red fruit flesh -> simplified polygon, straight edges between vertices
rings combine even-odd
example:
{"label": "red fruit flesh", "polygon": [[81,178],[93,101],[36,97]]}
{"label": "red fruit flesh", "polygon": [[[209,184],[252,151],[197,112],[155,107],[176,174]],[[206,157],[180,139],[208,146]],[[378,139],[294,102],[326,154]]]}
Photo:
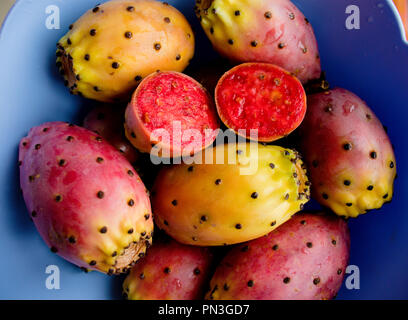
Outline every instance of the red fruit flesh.
{"label": "red fruit flesh", "polygon": [[315,214],[294,215],[296,216],[268,235],[241,245],[231,250],[223,260],[217,269],[211,281],[211,289],[206,298],[220,300],[297,300],[332,299],[340,288],[348,261],[350,241],[348,227],[344,220],[335,216],[323,216]]}
{"label": "red fruit flesh", "polygon": [[208,248],[196,247],[179,244],[176,241],[170,240],[167,242],[161,242],[157,243],[149,250],[148,255],[134,266],[130,274],[124,283],[124,291],[129,299],[142,300],[194,300],[203,298],[206,282],[208,279],[212,258],[212,254]]}
{"label": "red fruit flesh", "polygon": [[[213,104],[207,91],[195,80],[183,74],[175,72],[164,72],[151,75],[142,82],[136,91],[126,111],[126,122],[127,136],[136,148],[143,152],[150,152],[152,144],[158,144],[164,149],[170,150],[172,157],[191,153],[191,150],[199,151],[213,142],[216,136],[216,130],[220,127]],[[169,134],[170,141],[159,140],[155,142],[154,130],[163,130]],[[196,130],[200,135],[200,139],[195,139],[188,130]],[[178,125],[182,127],[180,131],[172,130]],[[211,129],[214,130],[209,134],[206,130]]]}
{"label": "red fruit flesh", "polygon": [[303,120],[306,112],[306,94],[299,80],[283,69],[271,64],[261,63],[246,63],[233,68],[222,77],[217,86],[215,95],[218,112],[225,125],[242,135],[238,130],[244,130],[246,137],[251,138],[250,129],[258,130],[258,141],[272,142],[289,134],[297,128]]}

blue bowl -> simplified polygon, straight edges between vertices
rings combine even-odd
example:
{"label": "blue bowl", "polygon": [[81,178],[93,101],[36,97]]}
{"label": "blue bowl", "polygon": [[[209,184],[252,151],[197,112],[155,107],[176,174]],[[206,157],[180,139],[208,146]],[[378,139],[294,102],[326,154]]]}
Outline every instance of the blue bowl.
{"label": "blue bowl", "polygon": [[[3,74],[0,89],[1,104],[0,129],[0,250],[2,257],[0,267],[0,299],[111,299],[120,298],[123,277],[111,277],[95,272],[86,275],[76,267],[51,253],[38,234],[30,220],[20,193],[17,163],[17,148],[19,141],[30,128],[44,122],[57,120],[78,122],[93,102],[69,95],[55,68],[55,44],[67,30],[69,25],[95,4],[97,0],[20,0],[15,4],[3,26],[0,36],[0,69]],[[345,23],[348,16],[346,9],[350,4],[350,0],[294,0],[296,4],[312,22],[318,40],[323,67],[331,84],[349,89],[365,99],[389,130],[389,134],[396,151],[399,177],[396,181],[394,200],[382,209],[349,221],[352,239],[350,264],[358,267],[360,272],[360,289],[349,289],[344,284],[338,296],[339,299],[408,299],[408,216],[405,212],[404,194],[408,193],[408,172],[404,165],[408,160],[408,143],[406,137],[406,123],[404,119],[408,119],[408,43],[404,40],[402,23],[391,1],[359,0],[358,4],[360,11],[360,30],[347,30]],[[183,12],[191,22],[197,34],[197,48],[194,64],[208,61],[216,56],[195,18],[193,10],[193,0],[167,1]],[[60,29],[47,29],[45,23],[47,17],[46,8],[51,5],[57,5],[60,11]],[[60,273],[60,289],[47,289],[46,282],[48,276],[46,267],[51,265],[58,266]]]}

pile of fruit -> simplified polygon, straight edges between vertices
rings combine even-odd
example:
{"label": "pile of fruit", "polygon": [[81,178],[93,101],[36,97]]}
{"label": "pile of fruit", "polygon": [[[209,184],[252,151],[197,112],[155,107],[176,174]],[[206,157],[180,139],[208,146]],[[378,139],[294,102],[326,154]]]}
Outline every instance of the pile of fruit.
{"label": "pile of fruit", "polygon": [[[111,275],[129,273],[123,285],[123,294],[130,299],[311,299],[333,299],[340,288],[348,262],[350,242],[346,219],[380,207],[392,199],[396,165],[393,149],[383,126],[365,102],[349,91],[339,88],[330,89],[322,77],[318,47],[311,24],[290,0],[196,0],[195,12],[213,46],[226,60],[183,74],[194,54],[195,44],[194,34],[184,15],[168,4],[153,0],[113,0],[92,8],[70,26],[69,31],[57,44],[57,65],[71,93],[99,101],[101,105],[87,115],[82,127],[63,122],[46,123],[33,129],[21,140],[19,154],[21,187],[28,210],[36,227],[50,250],[86,271],[95,270]],[[234,143],[214,142],[224,128],[236,133]],[[312,197],[324,207],[320,212],[301,212]],[[154,165],[153,159],[171,159],[172,165]]]}

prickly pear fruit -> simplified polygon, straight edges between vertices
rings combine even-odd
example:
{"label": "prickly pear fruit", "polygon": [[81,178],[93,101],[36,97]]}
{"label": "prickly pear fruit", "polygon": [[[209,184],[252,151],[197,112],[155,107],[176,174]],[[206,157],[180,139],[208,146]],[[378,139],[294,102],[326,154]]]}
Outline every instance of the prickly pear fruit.
{"label": "prickly pear fruit", "polygon": [[320,77],[321,69],[318,48],[313,29],[309,22],[294,4],[288,0],[239,0],[235,1],[223,0],[196,0],[196,13],[200,20],[203,28],[214,47],[219,53],[235,62],[267,62],[275,64],[291,72],[304,83]]}
{"label": "prickly pear fruit", "polygon": [[379,208],[386,202],[391,201],[393,194],[393,184],[396,174],[396,165],[394,153],[389,139],[382,125],[371,109],[356,95],[344,89],[337,88],[326,92],[312,95],[308,97],[308,112],[301,128],[302,147],[310,173],[311,181],[313,185],[312,192],[314,198],[322,204],[330,208],[338,215],[349,217],[355,217],[369,210]]}
{"label": "prickly pear fruit", "polygon": [[71,93],[104,102],[112,102],[126,100],[144,77],[157,70],[166,70],[183,71],[194,54],[194,37],[191,27],[183,15],[176,9],[168,4],[153,0],[117,0],[109,1],[90,10],[71,26],[69,32],[57,43],[57,65],[65,79],[65,83],[70,89]]}
{"label": "prickly pear fruit", "polygon": [[126,135],[129,140],[139,151],[147,153],[151,152],[160,157],[168,158],[189,155],[200,151],[213,143],[218,133],[219,123],[215,108],[211,98],[205,88],[189,76],[176,72],[157,72],[147,77],[136,90],[130,103],[127,108],[125,116],[125,122]]}
{"label": "prickly pear fruit", "polygon": [[309,300],[332,299],[337,293],[341,286],[348,260],[350,243],[348,227],[344,220],[335,216],[324,216],[313,214],[294,215],[294,217],[276,230],[265,236],[236,247],[229,252],[217,268],[210,285],[210,290],[207,294],[206,299],[223,300]]}
{"label": "prickly pear fruit", "polygon": [[51,122],[31,129],[29,135],[22,139],[19,150],[20,181],[25,201],[34,223],[42,237],[51,250],[72,263],[82,268],[96,270],[109,274],[125,272],[137,260],[145,254],[146,248],[150,246],[153,229],[150,201],[143,183],[128,161],[113,147],[96,134],[86,129],[60,122]]}
{"label": "prickly pear fruit", "polygon": [[[155,221],[159,227],[181,243],[203,246],[229,245],[254,239],[268,233],[286,221],[295,213],[302,209],[309,198],[309,184],[301,160],[296,152],[276,146],[265,146],[254,143],[240,143],[236,144],[219,145],[195,156],[195,165],[183,164],[164,169],[159,174],[152,192],[153,198],[152,202],[155,214]],[[214,160],[209,162],[210,156]]]}
{"label": "prickly pear fruit", "polygon": [[131,300],[193,300],[202,299],[207,288],[206,285],[210,275],[209,274],[212,258],[212,254],[208,248],[188,246],[180,244],[173,240],[162,241],[158,242],[150,249],[145,258],[141,260],[132,268],[131,272],[124,281],[123,288],[125,297]]}
{"label": "prickly pear fruit", "polygon": [[[226,73],[218,83],[215,92],[215,96],[218,113],[226,126],[243,136],[265,142],[271,142],[288,135],[300,125],[304,118],[306,111],[306,94],[300,81],[281,68],[271,64],[261,63],[246,63],[235,67]],[[256,130],[257,134],[254,138],[250,130]]]}
{"label": "prickly pear fruit", "polygon": [[124,120],[124,111],[120,108],[109,105],[102,105],[92,109],[88,114],[84,120],[84,127],[95,132],[105,139],[127,158],[130,163],[135,164],[140,158],[140,154],[130,143],[125,137],[123,124]]}

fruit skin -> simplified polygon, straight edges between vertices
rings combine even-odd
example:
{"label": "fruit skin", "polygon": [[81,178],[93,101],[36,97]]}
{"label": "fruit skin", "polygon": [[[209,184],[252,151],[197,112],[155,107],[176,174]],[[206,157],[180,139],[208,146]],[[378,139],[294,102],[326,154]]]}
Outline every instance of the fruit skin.
{"label": "fruit skin", "polygon": [[[291,75],[285,70],[273,64],[261,63],[244,63],[233,68],[224,74],[218,82],[215,92],[215,97],[218,114],[225,125],[234,130],[237,134],[253,140],[265,142],[272,142],[289,135],[302,123],[307,109],[305,90],[297,78]],[[251,128],[257,130],[258,134],[255,140],[250,133]],[[239,130],[244,130],[245,134]]]}
{"label": "fruit skin", "polygon": [[[236,144],[220,145],[206,151],[216,160],[213,165],[202,159],[205,153],[196,155],[195,162],[201,161],[206,164],[179,165],[163,169],[159,174],[152,192],[152,202],[156,225],[181,243],[202,246],[215,246],[235,244],[257,238],[268,233],[289,219],[295,213],[302,209],[309,198],[309,185],[302,162],[296,152],[276,146],[266,146],[254,144],[259,149],[251,149],[249,142]],[[244,169],[254,168],[243,173]]]}
{"label": "fruit skin", "polygon": [[372,209],[380,208],[385,202],[391,201],[393,194],[393,183],[396,176],[396,164],[393,149],[389,139],[381,123],[367,104],[354,94],[344,89],[338,88],[326,92],[312,95],[308,97],[308,112],[300,131],[302,147],[309,170],[312,184],[312,196],[321,204],[328,207],[340,216],[355,217]]}
{"label": "fruit skin", "polygon": [[166,70],[183,71],[193,57],[195,44],[193,32],[185,17],[175,8],[159,1],[149,0],[116,0],[107,2],[87,11],[81,18],[72,25],[70,31],[57,43],[57,64],[71,93],[81,95],[87,98],[105,102],[127,101],[132,92],[144,77],[157,70]]}
{"label": "fruit skin", "polygon": [[125,297],[131,300],[195,300],[203,298],[210,275],[211,264],[213,257],[212,253],[208,248],[183,245],[169,239],[170,240],[156,242],[154,246],[150,249],[146,257],[138,262],[132,269],[130,273],[124,281],[123,288]]}
{"label": "fruit skin", "polygon": [[106,104],[93,108],[87,115],[84,120],[84,127],[89,130],[93,131],[100,135],[116,148],[120,152],[124,155],[131,164],[135,165],[140,158],[140,154],[125,137],[123,124],[124,120],[124,111],[118,106],[114,106]]}
{"label": "fruit skin", "polygon": [[341,218],[334,216],[325,216],[313,214],[298,214],[276,230],[265,236],[236,247],[229,252],[218,267],[211,281],[210,288],[206,299],[223,300],[325,300],[334,298],[341,286],[348,261],[350,242],[349,232],[346,222]]}
{"label": "fruit skin", "polygon": [[[214,104],[206,89],[194,79],[182,73],[169,72],[156,72],[145,78],[136,90],[125,112],[125,128],[126,136],[133,145],[140,151],[144,153],[151,153],[153,149],[158,148],[157,154],[163,158],[184,156],[188,156],[207,147],[213,143],[217,136],[219,126],[219,122]],[[196,130],[200,135],[199,145],[194,144],[193,148],[189,148],[194,141],[181,142],[182,137],[189,130]],[[153,136],[153,131],[164,129],[169,133],[170,144]],[[180,134],[172,130],[175,122],[181,123]],[[178,136],[181,141],[179,148],[173,142]],[[206,134],[206,129],[210,129],[210,134]],[[189,90],[179,91],[183,87]],[[185,98],[189,98],[186,103]]]}
{"label": "fruit skin", "polygon": [[304,83],[320,77],[321,69],[318,47],[312,27],[308,21],[295,5],[288,0],[239,0],[235,1],[223,0],[201,0],[196,2],[196,13],[205,32],[216,50],[222,55],[237,63],[246,62],[267,62],[275,64],[291,72]]}
{"label": "fruit skin", "polygon": [[81,268],[95,270],[110,274],[125,272],[140,257],[144,255],[146,248],[150,246],[153,226],[150,201],[145,188],[139,177],[130,164],[116,149],[89,130],[61,122],[50,122],[31,129],[27,137],[22,138],[19,149],[20,181],[26,206],[41,236],[52,251]]}

